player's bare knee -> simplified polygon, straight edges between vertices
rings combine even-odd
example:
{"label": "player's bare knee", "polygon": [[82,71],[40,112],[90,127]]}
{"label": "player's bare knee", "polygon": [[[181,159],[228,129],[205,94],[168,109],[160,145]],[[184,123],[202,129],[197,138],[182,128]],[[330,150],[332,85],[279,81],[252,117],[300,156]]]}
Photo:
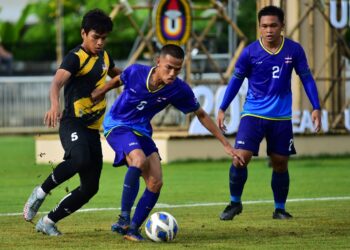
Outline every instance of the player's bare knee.
{"label": "player's bare knee", "polygon": [[277,161],[275,160],[274,162],[274,160],[270,163],[272,163],[272,167],[275,172],[279,173],[283,173],[287,171],[288,169],[288,163],[285,161],[281,160]]}
{"label": "player's bare knee", "polygon": [[286,166],[274,166],[272,167],[274,171],[274,172],[281,173],[283,173],[287,171],[288,169],[288,167]]}
{"label": "player's bare knee", "polygon": [[277,154],[272,154],[270,155],[271,163],[272,167],[275,172],[280,173],[286,172],[288,169],[288,156],[276,155]]}
{"label": "player's bare knee", "polygon": [[238,158],[233,158],[233,161],[232,162],[235,167],[239,168],[243,168],[247,167],[248,164],[251,158],[249,157],[247,157],[242,154],[238,154],[239,158],[244,159],[244,162],[246,163],[242,164],[241,164]]}
{"label": "player's bare knee", "polygon": [[152,192],[156,193],[160,192],[161,189],[163,185],[163,181],[160,179],[155,179],[151,178],[153,179],[148,180],[147,184],[147,188]]}
{"label": "player's bare knee", "polygon": [[134,157],[131,159],[131,163],[133,167],[134,166],[140,169],[142,169],[145,164],[146,160],[146,157],[142,156],[136,156],[138,157]]}
{"label": "player's bare knee", "polygon": [[232,162],[235,167],[238,168],[243,168],[247,167],[247,164],[249,163],[245,162],[245,164],[241,164],[237,159],[233,159],[233,162]]}

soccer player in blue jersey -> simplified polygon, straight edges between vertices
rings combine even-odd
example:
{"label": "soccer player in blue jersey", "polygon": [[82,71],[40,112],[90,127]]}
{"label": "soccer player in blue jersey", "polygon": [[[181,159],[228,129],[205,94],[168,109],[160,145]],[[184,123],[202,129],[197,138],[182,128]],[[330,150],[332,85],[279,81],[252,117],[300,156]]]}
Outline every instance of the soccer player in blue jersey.
{"label": "soccer player in blue jersey", "polygon": [[[130,66],[123,71],[121,75],[115,78],[108,84],[92,93],[93,98],[97,100],[109,90],[122,84],[124,85],[124,89],[107,114],[103,123],[106,139],[115,152],[114,166],[128,165],[128,169],[124,181],[121,205],[121,214],[118,221],[112,225],[112,230],[123,235],[125,239],[133,241],[142,241],[143,239],[139,229],[157,202],[162,185],[162,171],[158,150],[152,138],[152,127],[150,123],[153,116],[171,104],[184,113],[194,112],[203,125],[223,144],[225,150],[229,155],[238,157],[228,141],[214,122],[200,106],[189,85],[177,77],[181,70],[184,58],[184,52],[179,46],[170,44],[162,48],[155,67],[136,64]],[[145,181],[146,188],[136,207],[132,220],[130,220],[131,209],[139,190],[139,179],[141,175]]]}
{"label": "soccer player in blue jersey", "polygon": [[266,6],[258,14],[259,27],[261,34],[261,38],[245,48],[237,61],[234,73],[229,83],[218,113],[217,123],[222,130],[226,129],[224,123],[225,111],[240,89],[244,78],[248,78],[248,90],[235,143],[235,147],[245,162],[242,166],[234,157],[229,173],[230,203],[220,215],[220,220],[232,220],[234,216],[242,212],[241,198],[247,177],[247,166],[253,155],[257,155],[261,141],[265,136],[267,143],[267,153],[270,157],[273,170],[271,184],[274,196],[275,208],[272,218],[277,219],[288,219],[293,217],[285,209],[289,186],[288,160],[290,155],[295,154],[291,119],[292,113],[292,103],[291,80],[292,71],[294,68],[301,80],[307,95],[313,107],[312,118],[316,133],[321,129],[321,120],[320,105],[316,85],[310,71],[304,51],[301,45],[281,35],[284,25],[284,14],[281,8],[273,6]]}
{"label": "soccer player in blue jersey", "polygon": [[[81,26],[82,43],[68,53],[63,60],[53,79],[50,91],[51,108],[45,113],[44,122],[49,127],[56,127],[60,122],[59,131],[60,139],[65,152],[64,161],[58,164],[53,171],[40,186],[35,187],[24,206],[23,215],[25,220],[31,222],[48,194],[58,186],[78,173],[80,180],[80,185],[73,190],[62,199],[57,206],[39,220],[36,225],[36,230],[50,236],[57,236],[62,233],[56,228],[56,223],[73,213],[89,201],[97,192],[99,188],[99,181],[103,162],[99,130],[101,126],[106,108],[106,101],[103,97],[98,104],[92,102],[91,93],[94,89],[102,87],[105,83],[106,76],[114,77],[120,74],[121,70],[114,66],[114,62],[108,53],[103,49],[108,35],[113,27],[113,23],[109,16],[100,10],[95,8],[84,15]],[[59,92],[64,85],[65,108],[62,115],[60,109]]]}

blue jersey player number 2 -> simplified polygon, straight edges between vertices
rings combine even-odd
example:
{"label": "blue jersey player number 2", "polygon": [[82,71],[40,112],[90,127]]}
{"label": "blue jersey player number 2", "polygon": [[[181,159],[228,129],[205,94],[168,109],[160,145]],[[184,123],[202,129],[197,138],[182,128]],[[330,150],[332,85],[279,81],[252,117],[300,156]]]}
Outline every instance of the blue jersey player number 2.
{"label": "blue jersey player number 2", "polygon": [[293,217],[285,209],[285,205],[289,188],[288,160],[290,155],[295,153],[291,118],[292,114],[292,102],[291,79],[293,68],[299,76],[313,108],[312,117],[316,133],[321,129],[321,120],[320,107],[316,85],[310,71],[304,51],[301,45],[281,35],[284,25],[284,14],[281,8],[273,6],[267,6],[260,10],[258,15],[259,27],[261,38],[247,46],[243,51],[236,64],[234,73],[229,83],[219,110],[217,121],[219,127],[225,131],[225,111],[238,92],[243,82],[244,78],[248,78],[248,90],[235,143],[235,147],[241,157],[246,161],[242,166],[234,157],[229,173],[230,203],[220,216],[220,220],[232,220],[234,216],[242,212],[241,196],[243,192],[244,185],[247,179],[247,166],[253,155],[257,155],[261,141],[265,136],[267,143],[267,153],[270,158],[273,170],[271,184],[274,196],[275,210],[272,217],[276,219],[288,219]]}

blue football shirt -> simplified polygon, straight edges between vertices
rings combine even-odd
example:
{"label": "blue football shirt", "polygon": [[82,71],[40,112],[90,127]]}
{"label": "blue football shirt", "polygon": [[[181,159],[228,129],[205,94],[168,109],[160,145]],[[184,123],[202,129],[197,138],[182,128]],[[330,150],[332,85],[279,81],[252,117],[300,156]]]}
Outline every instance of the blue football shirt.
{"label": "blue football shirt", "polygon": [[293,67],[298,75],[310,74],[310,70],[307,61],[305,53],[300,44],[283,37],[282,43],[279,49],[274,54],[265,48],[260,40],[255,41],[244,49],[236,64],[234,75],[242,79],[248,77],[248,90],[245,103],[243,107],[242,116],[248,115],[271,119],[291,119],[292,111],[292,103],[291,80]]}
{"label": "blue football shirt", "polygon": [[174,82],[166,85],[154,91],[149,90],[149,79],[154,68],[145,65],[133,64],[124,70],[120,77],[124,85],[124,89],[120,96],[118,97],[106,115],[103,124],[105,135],[114,128],[120,126],[127,126],[144,135],[151,137],[152,135],[152,127],[150,123],[153,116],[165,108],[170,104],[185,114],[196,111],[200,106],[192,90],[189,85],[177,77]]}

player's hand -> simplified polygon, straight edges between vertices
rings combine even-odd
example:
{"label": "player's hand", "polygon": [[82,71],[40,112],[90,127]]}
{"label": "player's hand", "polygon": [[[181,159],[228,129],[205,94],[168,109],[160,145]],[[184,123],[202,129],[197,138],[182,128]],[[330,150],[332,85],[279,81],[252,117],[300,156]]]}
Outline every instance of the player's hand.
{"label": "player's hand", "polygon": [[321,118],[321,111],[319,110],[313,110],[311,115],[312,121],[315,129],[315,133],[316,132],[318,133],[321,129],[322,125]]}
{"label": "player's hand", "polygon": [[105,97],[105,92],[103,88],[97,88],[93,90],[91,94],[91,98],[94,104],[96,104],[103,100]]}
{"label": "player's hand", "polygon": [[56,127],[60,120],[62,115],[58,106],[51,106],[50,110],[46,112],[46,113],[44,117],[44,124],[49,127],[53,127],[52,128]]}
{"label": "player's hand", "polygon": [[226,132],[227,129],[226,128],[225,123],[224,125],[225,119],[225,112],[223,110],[219,109],[217,117],[217,125],[220,129],[221,131]]}
{"label": "player's hand", "polygon": [[245,161],[244,157],[239,154],[238,151],[239,150],[234,149],[231,145],[227,145],[226,147],[225,145],[225,149],[226,153],[230,155],[233,159],[237,161],[238,165],[237,163],[238,166],[243,166],[245,165]]}
{"label": "player's hand", "polygon": [[239,154],[237,149],[233,149],[234,157],[233,155],[233,160],[234,160],[238,161],[234,163],[238,166],[236,167],[239,167],[244,166],[246,163],[244,157],[240,154]]}

